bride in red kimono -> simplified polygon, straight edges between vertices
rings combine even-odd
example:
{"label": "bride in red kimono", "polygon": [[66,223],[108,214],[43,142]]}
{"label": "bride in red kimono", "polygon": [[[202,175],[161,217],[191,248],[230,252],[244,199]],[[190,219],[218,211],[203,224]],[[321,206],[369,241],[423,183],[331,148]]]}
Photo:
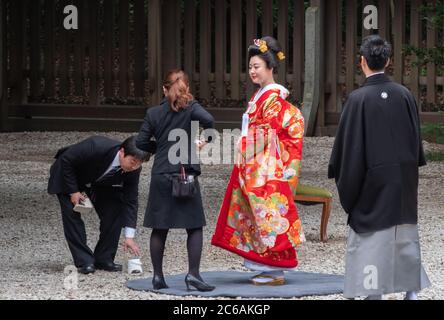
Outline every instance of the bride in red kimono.
{"label": "bride in red kimono", "polygon": [[282,285],[285,281],[284,272],[297,266],[296,248],[305,240],[300,220],[298,216],[293,197],[298,181],[302,151],[304,128],[304,120],[300,110],[285,100],[289,93],[283,86],[275,83],[273,73],[285,57],[277,41],[269,36],[257,40],[248,48],[249,60],[249,74],[252,81],[260,86],[259,90],[253,95],[243,116],[242,127],[242,136],[238,143],[236,160],[220,211],[215,233],[212,239],[212,244],[237,254],[245,259],[245,266],[252,270],[262,272],[250,280],[257,285]]}

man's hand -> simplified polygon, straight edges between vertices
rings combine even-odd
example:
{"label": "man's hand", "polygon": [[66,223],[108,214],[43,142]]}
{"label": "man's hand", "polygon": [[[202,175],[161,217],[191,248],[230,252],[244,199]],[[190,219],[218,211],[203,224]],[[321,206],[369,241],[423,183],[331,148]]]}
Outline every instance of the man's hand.
{"label": "man's hand", "polygon": [[85,196],[80,192],[76,192],[71,195],[71,202],[72,202],[74,206],[78,204],[80,200],[83,201],[85,200]]}
{"label": "man's hand", "polygon": [[126,252],[129,250],[130,253],[136,256],[140,256],[140,250],[137,244],[134,240],[133,238],[125,238],[124,245],[123,250],[124,248],[124,252]]}

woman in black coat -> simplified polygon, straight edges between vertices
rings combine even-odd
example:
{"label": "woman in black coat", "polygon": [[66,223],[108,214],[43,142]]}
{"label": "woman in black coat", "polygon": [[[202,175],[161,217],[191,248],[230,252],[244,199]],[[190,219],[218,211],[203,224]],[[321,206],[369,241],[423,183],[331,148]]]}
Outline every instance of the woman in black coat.
{"label": "woman in black coat", "polygon": [[[150,252],[154,270],[153,283],[153,289],[168,288],[163,276],[162,265],[163,256],[167,235],[170,228],[185,228],[188,234],[187,246],[189,265],[189,270],[185,280],[188,289],[193,287],[201,291],[210,291],[215,288],[204,282],[199,273],[203,236],[202,228],[206,225],[198,179],[201,172],[199,163],[196,156],[196,146],[193,138],[200,125],[205,129],[214,127],[214,119],[200,104],[195,101],[189,90],[188,76],[182,70],[174,70],[169,72],[163,84],[164,98],[160,105],[148,109],[137,139],[136,146],[142,150],[147,150],[152,136],[156,140],[157,148],[151,174],[151,181],[147,207],[145,215],[144,226],[152,229],[150,241]],[[173,197],[172,192],[173,179],[181,173],[182,165],[185,169],[187,180],[193,180],[197,190],[192,198],[181,198]],[[201,147],[207,141],[202,141],[197,147]],[[209,136],[206,140],[210,140]]]}

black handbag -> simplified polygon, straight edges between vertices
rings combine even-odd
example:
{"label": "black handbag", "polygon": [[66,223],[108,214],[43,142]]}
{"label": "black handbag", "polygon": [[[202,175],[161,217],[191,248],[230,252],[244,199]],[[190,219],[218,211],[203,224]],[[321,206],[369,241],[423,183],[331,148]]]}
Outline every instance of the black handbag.
{"label": "black handbag", "polygon": [[188,199],[193,198],[196,193],[196,183],[194,178],[195,177],[191,175],[189,180],[185,172],[185,169],[183,165],[181,165],[181,174],[172,176],[172,193],[173,197],[180,199]]}

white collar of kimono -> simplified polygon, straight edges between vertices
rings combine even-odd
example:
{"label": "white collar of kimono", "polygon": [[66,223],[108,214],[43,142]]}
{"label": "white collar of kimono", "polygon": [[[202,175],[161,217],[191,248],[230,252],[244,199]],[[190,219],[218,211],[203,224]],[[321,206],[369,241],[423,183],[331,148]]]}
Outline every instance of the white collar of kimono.
{"label": "white collar of kimono", "polygon": [[376,72],[367,76],[366,78],[367,78],[380,74],[384,74],[385,72],[386,71],[382,71],[380,72]]}
{"label": "white collar of kimono", "polygon": [[285,100],[285,98],[289,95],[289,91],[283,86],[279,84],[275,83],[267,85],[266,86],[258,91],[252,101],[253,102],[255,103],[261,96],[261,95],[267,91],[272,89],[276,89],[280,90],[280,94],[281,98]]}

